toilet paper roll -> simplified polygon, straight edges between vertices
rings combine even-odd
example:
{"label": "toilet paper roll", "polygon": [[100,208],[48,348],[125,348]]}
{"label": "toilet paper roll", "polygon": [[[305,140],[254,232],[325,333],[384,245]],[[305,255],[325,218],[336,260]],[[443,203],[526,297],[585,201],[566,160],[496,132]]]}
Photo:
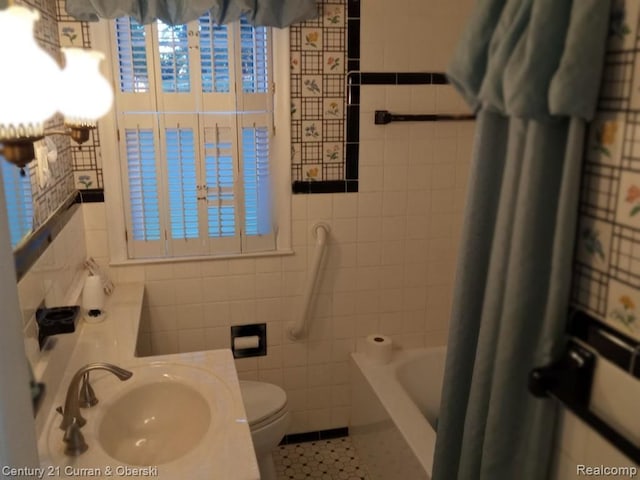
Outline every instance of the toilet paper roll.
{"label": "toilet paper roll", "polygon": [[105,297],[102,282],[100,276],[88,276],[86,279],[82,296],[82,307],[86,310],[102,310],[104,306]]}
{"label": "toilet paper roll", "polygon": [[382,365],[388,363],[392,357],[393,344],[392,339],[384,335],[376,334],[372,334],[367,337],[365,343],[365,354],[373,363]]}
{"label": "toilet paper roll", "polygon": [[241,349],[258,348],[259,346],[259,342],[260,338],[256,335],[252,336],[240,337],[235,337],[233,341],[234,341],[234,349],[237,350]]}

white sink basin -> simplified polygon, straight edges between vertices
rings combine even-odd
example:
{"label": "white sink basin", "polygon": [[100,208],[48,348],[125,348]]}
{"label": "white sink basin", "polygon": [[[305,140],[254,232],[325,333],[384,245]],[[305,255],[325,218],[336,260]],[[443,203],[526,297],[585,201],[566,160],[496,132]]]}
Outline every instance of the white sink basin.
{"label": "white sink basin", "polygon": [[168,379],[164,381],[145,384],[128,390],[105,407],[105,412],[98,426],[97,439],[107,454],[119,461],[132,465],[159,465],[176,460],[192,450],[202,439],[210,427],[212,414],[209,406],[203,395],[190,386]]}
{"label": "white sink basin", "polygon": [[[235,462],[222,463],[220,458],[230,458],[238,451],[238,443],[229,439],[234,436],[246,434],[246,441],[251,442],[240,397],[233,394],[224,375],[218,375],[210,370],[194,366],[164,362],[151,362],[144,364],[118,365],[134,373],[128,381],[120,381],[112,374],[98,370],[91,372],[91,382],[99,402],[94,407],[80,410],[87,423],[80,429],[88,446],[87,451],[76,457],[64,455],[63,431],[59,428],[61,417],[57,413],[50,416],[45,437],[47,454],[43,458],[43,464],[54,466],[64,472],[85,468],[98,468],[102,473],[95,478],[109,479],[116,476],[118,466],[144,467],[149,466],[157,467],[160,479],[188,478],[192,480],[209,479],[212,471],[220,470],[221,478],[234,478]],[[107,475],[107,465],[113,476]],[[64,398],[60,395],[57,405]]]}

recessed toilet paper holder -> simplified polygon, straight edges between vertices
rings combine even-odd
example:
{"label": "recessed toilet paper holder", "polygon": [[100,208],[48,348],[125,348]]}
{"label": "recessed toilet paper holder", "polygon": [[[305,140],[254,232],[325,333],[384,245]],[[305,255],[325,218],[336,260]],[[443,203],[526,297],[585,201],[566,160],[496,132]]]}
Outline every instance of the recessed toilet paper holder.
{"label": "recessed toilet paper holder", "polygon": [[266,323],[254,324],[231,326],[231,348],[234,358],[244,358],[258,356],[266,356],[267,352],[267,333]]}

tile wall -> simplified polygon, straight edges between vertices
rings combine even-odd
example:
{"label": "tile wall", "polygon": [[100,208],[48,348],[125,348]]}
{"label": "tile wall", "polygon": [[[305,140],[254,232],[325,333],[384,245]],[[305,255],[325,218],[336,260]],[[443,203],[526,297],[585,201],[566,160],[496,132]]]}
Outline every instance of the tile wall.
{"label": "tile wall", "polygon": [[[294,420],[290,432],[301,432],[347,426],[350,399],[348,356],[365,336],[376,331],[389,335],[401,346],[440,345],[446,343],[454,268],[474,129],[473,123],[433,123],[374,126],[373,111],[378,108],[419,113],[464,109],[451,87],[444,85],[365,86],[361,87],[360,114],[360,164],[359,193],[292,195],[294,256],[197,262],[110,268],[117,280],[143,279],[147,285],[146,326],[140,347],[153,353],[163,353],[229,347],[231,325],[259,322],[268,323],[268,356],[237,360],[241,378],[265,380],[280,385],[287,391]],[[301,295],[313,251],[312,225],[321,219],[332,225],[331,239],[313,312],[309,337],[292,343],[286,336],[286,325],[300,310]],[[84,204],[88,253],[106,263],[108,254],[103,204]],[[442,71],[444,62],[424,61],[420,48],[413,53],[420,57],[395,66],[408,72],[411,66],[429,71]],[[370,1],[362,6],[363,27],[367,19],[388,15],[385,1]],[[465,16],[462,9],[458,16],[435,15],[455,32],[462,27]],[[407,23],[420,1],[415,0],[412,9],[405,9],[403,18],[394,11],[391,22]],[[402,38],[387,37],[389,43],[406,41]],[[447,5],[434,5],[434,9],[448,10]]]}
{"label": "tile wall", "polygon": [[[57,135],[52,137],[56,145],[58,153],[57,161],[49,164],[51,176],[46,183],[39,178],[34,164],[29,165],[28,170],[31,180],[34,208],[34,229],[42,224],[75,190],[73,176],[70,148],[70,141],[68,137]],[[40,12],[40,20],[35,24],[34,34],[40,46],[56,60],[61,63],[60,43],[58,36],[58,27],[56,13],[56,5],[53,1],[41,0],[16,0],[16,4],[20,4],[36,9]],[[46,124],[47,129],[61,129],[63,121],[62,117],[58,115]]]}
{"label": "tile wall", "polygon": [[[608,46],[597,115],[590,127],[585,149],[580,210],[573,283],[573,304],[578,308],[603,321],[610,327],[631,338],[640,339],[640,319],[636,319],[640,300],[640,226],[637,208],[640,179],[637,173],[640,162],[640,152],[638,148],[637,119],[640,112],[640,57],[637,50],[640,3],[634,0],[618,0],[613,2]],[[640,381],[601,357],[597,361],[590,408],[623,434],[636,442],[640,442],[640,431],[637,420],[637,406],[640,401]],[[632,462],[570,412],[563,411],[557,439],[558,447],[554,476],[558,480],[578,478],[577,465],[630,466]]]}
{"label": "tile wall", "polygon": [[[451,88],[445,85],[362,86],[360,105],[360,152],[359,193],[292,195],[294,256],[174,263],[110,268],[110,273],[117,281],[144,280],[147,286],[144,329],[140,347],[148,353],[165,353],[229,347],[229,326],[264,321],[268,326],[268,356],[236,361],[241,378],[259,379],[279,384],[287,391],[294,419],[290,433],[347,426],[350,399],[348,359],[365,336],[373,332],[388,334],[400,346],[441,345],[446,342],[452,283],[474,124],[456,123],[373,126],[373,111],[378,108],[428,113],[438,108],[450,112],[463,107]],[[418,16],[446,36],[457,36],[472,2],[463,2],[467,9],[456,7],[453,13],[446,2],[428,2],[434,21],[427,16],[422,0],[403,1],[401,7],[392,9],[382,0],[371,0],[362,6],[362,27],[370,20],[399,33]],[[319,219],[331,224],[332,235],[307,338],[293,343],[285,336],[286,325],[299,312],[302,290],[314,248],[309,228]],[[363,33],[363,63],[374,62],[380,52],[412,51],[401,55],[405,62],[366,66],[377,71],[443,71],[450,51],[436,55],[424,48],[408,48],[406,36],[382,35],[384,43],[364,46],[373,35]],[[104,265],[108,264],[108,242],[103,203],[82,204],[87,254],[96,257]],[[418,24],[411,40],[427,45],[432,31]],[[65,25],[58,30],[62,36],[74,35]],[[107,157],[116,153],[103,144],[101,152]],[[450,49],[454,42],[437,42]]]}
{"label": "tile wall", "polygon": [[292,181],[305,181],[320,182],[345,180],[345,82],[347,67],[346,45],[347,37],[347,0],[324,0],[319,2],[320,14],[318,18],[294,25],[290,28],[291,61],[292,171]]}
{"label": "tile wall", "polygon": [[18,291],[24,326],[25,346],[30,363],[35,366],[39,357],[39,352],[35,319],[35,311],[43,302],[46,307],[64,306],[70,304],[67,297],[72,286],[77,285],[84,270],[84,262],[86,257],[84,220],[82,209],[79,205],[74,205],[76,210],[68,222],[55,239],[18,283]]}

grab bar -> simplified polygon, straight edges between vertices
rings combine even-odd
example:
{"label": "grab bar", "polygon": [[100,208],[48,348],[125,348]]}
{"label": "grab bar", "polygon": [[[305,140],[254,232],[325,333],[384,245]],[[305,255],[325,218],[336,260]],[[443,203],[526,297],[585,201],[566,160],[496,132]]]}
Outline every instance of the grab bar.
{"label": "grab bar", "polygon": [[425,121],[429,122],[446,121],[470,121],[476,119],[475,115],[471,114],[393,114],[385,110],[375,110],[374,124],[379,125],[385,125],[392,122]]}
{"label": "grab bar", "polygon": [[305,332],[308,318],[311,307],[313,296],[317,282],[322,259],[326,246],[327,238],[330,231],[329,225],[321,222],[315,224],[312,231],[316,240],[316,246],[309,276],[303,296],[302,310],[297,320],[290,325],[289,332],[289,337],[293,340],[297,339]]}

